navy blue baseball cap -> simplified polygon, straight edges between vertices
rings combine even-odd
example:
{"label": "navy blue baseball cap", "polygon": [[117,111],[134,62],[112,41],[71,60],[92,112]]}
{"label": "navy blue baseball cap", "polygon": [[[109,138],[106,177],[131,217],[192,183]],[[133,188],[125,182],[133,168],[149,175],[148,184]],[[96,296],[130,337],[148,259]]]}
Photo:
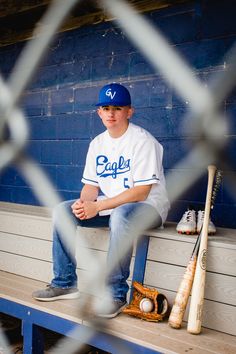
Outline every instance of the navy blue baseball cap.
{"label": "navy blue baseball cap", "polygon": [[100,90],[99,97],[99,102],[95,105],[98,106],[126,106],[131,105],[131,99],[129,91],[122,85],[117,83],[112,83],[107,85],[106,85]]}

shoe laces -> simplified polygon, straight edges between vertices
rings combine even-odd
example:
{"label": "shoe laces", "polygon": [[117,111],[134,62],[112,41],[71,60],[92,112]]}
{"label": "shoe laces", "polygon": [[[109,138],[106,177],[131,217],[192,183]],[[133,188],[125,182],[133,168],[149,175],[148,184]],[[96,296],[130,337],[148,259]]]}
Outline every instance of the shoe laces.
{"label": "shoe laces", "polygon": [[198,222],[203,222],[204,218],[204,211],[199,210],[198,213]]}
{"label": "shoe laces", "polygon": [[49,290],[55,288],[51,285],[53,284],[46,284],[46,290]]}
{"label": "shoe laces", "polygon": [[184,214],[182,220],[185,222],[195,221],[196,215],[195,210],[187,210]]}

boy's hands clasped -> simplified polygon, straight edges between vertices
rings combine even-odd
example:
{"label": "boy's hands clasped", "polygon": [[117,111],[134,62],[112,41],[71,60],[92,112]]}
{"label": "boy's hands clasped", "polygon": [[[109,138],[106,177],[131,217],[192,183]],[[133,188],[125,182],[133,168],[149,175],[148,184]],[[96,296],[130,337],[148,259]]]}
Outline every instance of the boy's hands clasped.
{"label": "boy's hands clasped", "polygon": [[95,201],[83,201],[79,199],[71,206],[71,207],[74,215],[81,220],[89,219],[96,216],[98,213],[99,212],[98,207],[98,203]]}

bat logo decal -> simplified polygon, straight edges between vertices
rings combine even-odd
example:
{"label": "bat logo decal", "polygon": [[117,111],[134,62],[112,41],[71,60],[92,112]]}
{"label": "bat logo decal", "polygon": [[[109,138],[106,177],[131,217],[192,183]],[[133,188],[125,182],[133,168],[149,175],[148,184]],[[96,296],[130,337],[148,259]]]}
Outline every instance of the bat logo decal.
{"label": "bat logo decal", "polygon": [[200,267],[204,270],[206,270],[206,266],[207,250],[205,249],[203,249],[201,254],[200,257]]}

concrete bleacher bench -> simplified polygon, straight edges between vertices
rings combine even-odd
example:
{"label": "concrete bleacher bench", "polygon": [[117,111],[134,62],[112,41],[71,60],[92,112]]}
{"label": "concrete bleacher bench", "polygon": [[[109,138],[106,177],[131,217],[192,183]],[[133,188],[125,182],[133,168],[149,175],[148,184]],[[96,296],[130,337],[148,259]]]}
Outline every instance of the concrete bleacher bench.
{"label": "concrete bleacher bench", "polygon": [[[46,208],[6,203],[1,202],[0,207],[0,312],[22,319],[22,332],[24,336],[24,353],[43,353],[43,342],[39,328],[45,328],[81,340],[81,331],[84,326],[89,327],[89,323],[79,315],[78,311],[80,300],[60,301],[52,303],[42,303],[34,300],[31,296],[32,291],[44,287],[46,282],[50,282],[52,276],[51,241],[52,224],[50,214]],[[89,344],[112,353],[123,353],[116,350],[118,344],[120,349],[123,344],[128,344],[131,353],[232,353],[236,352],[236,240],[236,230],[218,228],[216,236],[209,237],[209,243],[207,265],[207,272],[202,333],[198,337],[187,333],[185,322],[181,330],[175,330],[169,327],[167,321],[156,323],[141,321],[123,314],[114,319],[108,321],[108,326],[102,332],[98,332],[90,339]],[[175,224],[167,223],[164,229],[148,230],[140,241],[132,260],[132,267],[133,278],[150,287],[156,288],[168,298],[170,305],[173,303],[177,289],[192,251],[197,236],[178,235],[175,230]],[[83,250],[81,238],[85,238],[89,246],[92,256],[97,258],[101,262],[105,262],[109,239],[107,229],[99,228],[80,228],[76,242],[78,266],[79,287],[82,292],[86,291],[87,283],[86,275],[89,267],[89,260],[82,264],[80,255]],[[184,319],[187,320],[188,308]],[[71,331],[76,327],[78,331]]]}

